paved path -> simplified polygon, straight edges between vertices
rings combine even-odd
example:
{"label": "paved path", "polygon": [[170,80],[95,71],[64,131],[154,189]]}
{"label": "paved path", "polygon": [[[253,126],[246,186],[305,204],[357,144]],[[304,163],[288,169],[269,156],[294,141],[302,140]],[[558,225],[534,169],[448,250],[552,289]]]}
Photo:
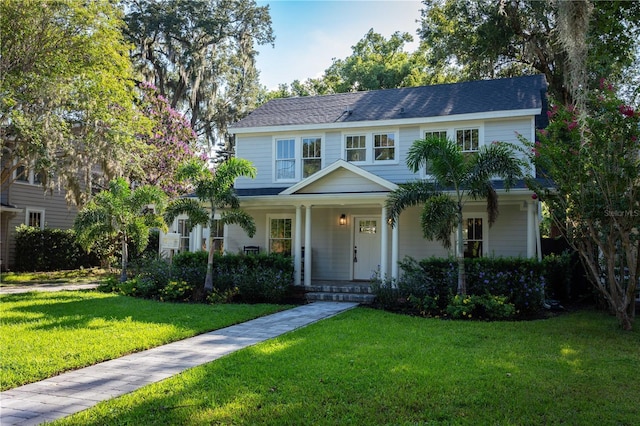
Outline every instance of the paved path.
{"label": "paved path", "polygon": [[163,380],[185,370],[217,359],[225,355],[332,316],[355,307],[358,303],[315,302],[208,333],[63,374],[35,383],[26,385],[0,393],[0,422],[1,426],[18,425],[35,425],[67,416],[93,406],[99,402],[131,392],[148,384]]}
{"label": "paved path", "polygon": [[44,283],[43,284],[15,285],[4,286],[0,287],[0,294],[13,294],[40,291],[46,291],[50,292],[68,290],[80,290],[95,289],[100,284],[96,283],[76,284]]}

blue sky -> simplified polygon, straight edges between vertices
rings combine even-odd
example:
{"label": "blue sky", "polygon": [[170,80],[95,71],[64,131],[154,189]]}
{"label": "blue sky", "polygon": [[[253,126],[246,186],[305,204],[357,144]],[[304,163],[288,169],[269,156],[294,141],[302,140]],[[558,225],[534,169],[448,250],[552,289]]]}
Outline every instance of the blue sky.
{"label": "blue sky", "polygon": [[387,38],[396,31],[407,32],[414,36],[415,43],[407,46],[407,50],[415,50],[418,38],[416,33],[422,2],[414,0],[323,0],[265,0],[256,2],[261,6],[269,4],[275,40],[275,49],[269,45],[260,47],[257,62],[261,83],[271,90],[276,88],[281,83],[290,83],[296,79],[303,81],[309,78],[318,78],[331,64],[333,58],[343,59],[352,53],[352,47],[372,28]]}

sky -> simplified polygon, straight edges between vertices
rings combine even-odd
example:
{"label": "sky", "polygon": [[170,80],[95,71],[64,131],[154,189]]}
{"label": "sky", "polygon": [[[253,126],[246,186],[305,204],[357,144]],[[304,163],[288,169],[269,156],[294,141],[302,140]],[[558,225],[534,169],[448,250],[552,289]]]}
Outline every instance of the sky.
{"label": "sky", "polygon": [[259,46],[258,50],[257,67],[260,72],[260,82],[270,90],[277,89],[278,85],[284,83],[289,84],[296,79],[302,81],[312,78],[320,77],[331,64],[333,59],[344,59],[352,54],[352,48],[371,29],[388,39],[395,31],[407,32],[414,36],[415,42],[404,46],[406,50],[413,51],[417,46],[418,37],[416,33],[420,16],[421,2],[416,0],[263,0],[256,2],[260,6],[269,5],[273,31],[275,36],[275,48],[270,45]]}

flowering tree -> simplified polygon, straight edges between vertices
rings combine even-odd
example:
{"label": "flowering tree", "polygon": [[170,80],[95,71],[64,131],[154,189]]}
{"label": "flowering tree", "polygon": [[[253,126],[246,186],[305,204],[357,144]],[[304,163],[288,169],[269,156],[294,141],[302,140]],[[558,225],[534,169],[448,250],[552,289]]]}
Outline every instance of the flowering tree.
{"label": "flowering tree", "polygon": [[180,113],[171,107],[169,103],[152,84],[144,82],[139,85],[142,94],[141,111],[149,121],[149,131],[143,134],[139,134],[138,138],[144,142],[144,150],[140,156],[140,161],[137,168],[133,168],[131,174],[132,180],[147,185],[158,186],[171,198],[186,193],[190,188],[188,184],[179,182],[174,178],[179,166],[198,155],[197,136],[187,119]]}
{"label": "flowering tree", "polygon": [[529,179],[530,185],[542,194],[549,205],[552,219],[579,255],[585,267],[590,281],[607,302],[623,329],[630,330],[635,316],[635,295],[638,283],[640,264],[640,128],[640,114],[637,108],[622,103],[616,96],[612,87],[601,81],[600,88],[590,93],[585,104],[586,111],[580,111],[573,107],[552,106],[549,112],[550,123],[547,129],[539,132],[537,141],[530,144],[530,157],[537,170],[538,179]]}

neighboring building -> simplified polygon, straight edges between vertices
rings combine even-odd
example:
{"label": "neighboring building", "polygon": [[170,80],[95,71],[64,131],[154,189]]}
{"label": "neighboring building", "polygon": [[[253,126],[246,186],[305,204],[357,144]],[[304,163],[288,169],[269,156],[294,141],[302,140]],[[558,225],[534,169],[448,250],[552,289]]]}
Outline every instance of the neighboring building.
{"label": "neighboring building", "polygon": [[5,173],[12,173],[1,189],[0,220],[0,267],[4,270],[11,270],[15,263],[15,230],[17,226],[24,224],[41,228],[48,228],[69,229],[73,227],[73,223],[77,213],[77,209],[67,204],[64,191],[58,189],[47,193],[40,182],[38,175],[24,167],[19,167],[12,172],[7,172],[11,167],[3,161],[2,168]]}
{"label": "neighboring building", "polygon": [[[406,155],[413,142],[428,135],[445,135],[470,153],[494,141],[518,143],[518,133],[530,140],[534,140],[536,128],[544,127],[546,116],[546,84],[543,75],[420,87],[348,93],[323,96],[273,99],[230,127],[236,138],[236,156],[250,160],[258,170],[256,179],[238,178],[236,185],[242,208],[254,217],[258,231],[251,239],[238,226],[225,226],[223,239],[225,252],[241,252],[245,246],[259,246],[261,252],[280,252],[294,256],[296,284],[310,285],[311,280],[369,280],[375,273],[392,277],[398,277],[398,261],[407,256],[418,258],[449,255],[439,242],[424,240],[420,226],[421,206],[405,210],[394,229],[387,225],[385,202],[388,194],[404,182],[428,177],[427,171],[415,174],[406,167]],[[495,224],[489,229],[484,201],[468,202],[464,210],[466,256],[536,256],[538,204],[532,198],[532,192],[521,184],[509,192],[499,191],[500,214]]]}

